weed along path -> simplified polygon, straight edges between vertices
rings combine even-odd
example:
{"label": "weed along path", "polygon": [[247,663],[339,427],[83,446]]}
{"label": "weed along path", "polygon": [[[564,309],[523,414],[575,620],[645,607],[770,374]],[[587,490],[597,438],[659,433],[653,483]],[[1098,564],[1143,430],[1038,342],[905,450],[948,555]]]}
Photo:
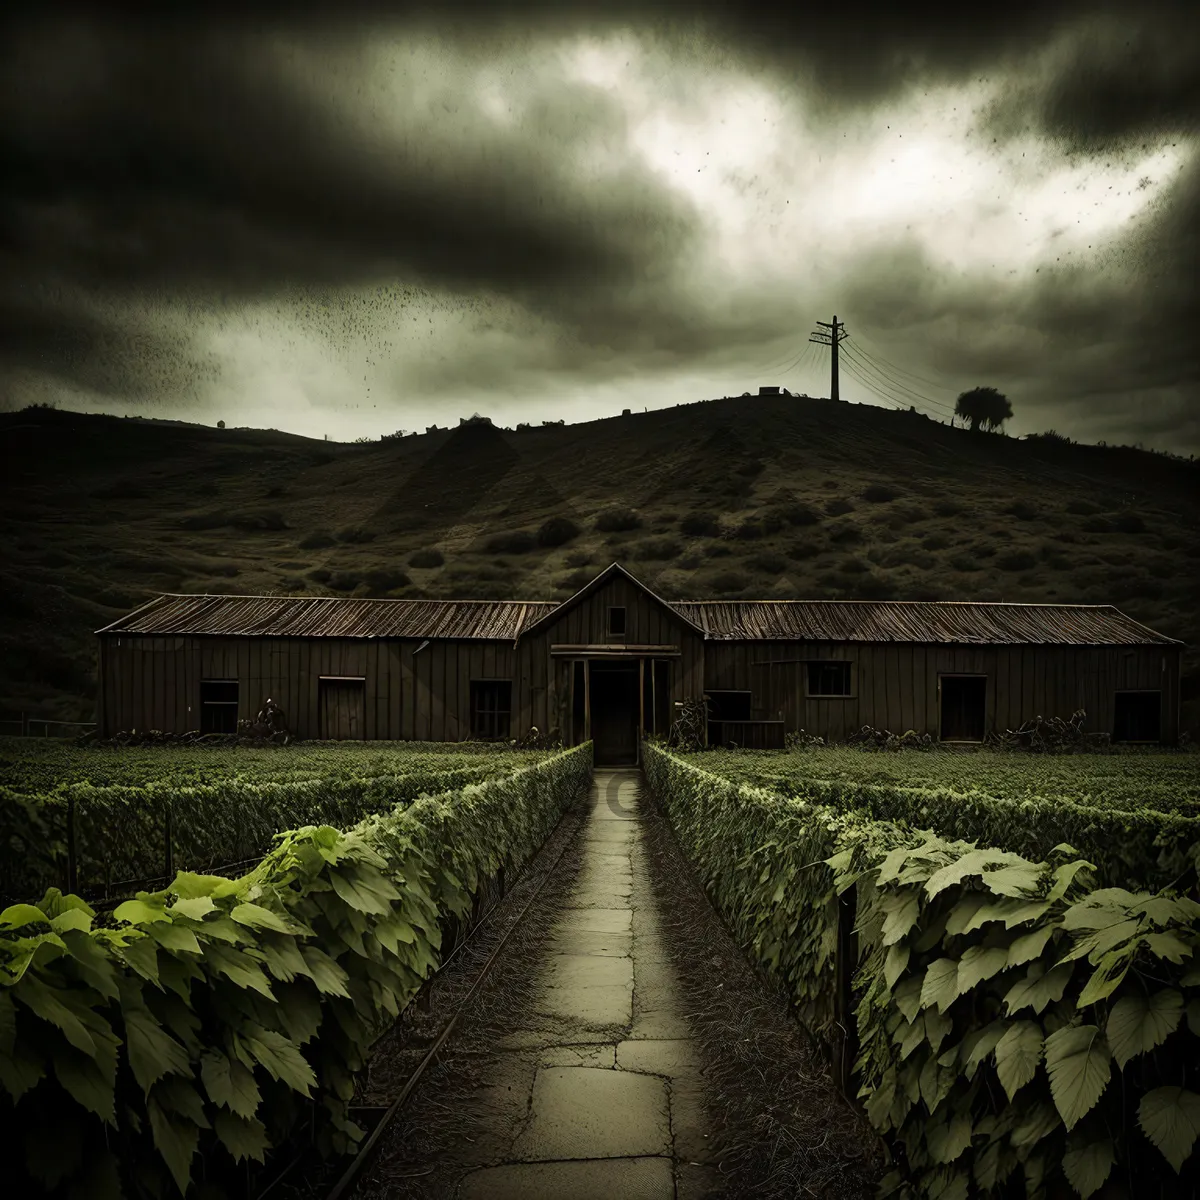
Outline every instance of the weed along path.
{"label": "weed along path", "polygon": [[447,1045],[447,1054],[412,1096],[402,1124],[358,1193],[373,1196],[437,1195],[465,1200],[695,1200],[722,1195],[706,1113],[701,1053],[690,1032],[674,968],[667,951],[644,842],[639,771],[600,770],[594,776],[583,821],[567,856],[562,886],[532,915],[530,943],[523,947],[517,938],[504,949],[511,983],[502,980],[481,1014],[464,1013],[465,1032]]}

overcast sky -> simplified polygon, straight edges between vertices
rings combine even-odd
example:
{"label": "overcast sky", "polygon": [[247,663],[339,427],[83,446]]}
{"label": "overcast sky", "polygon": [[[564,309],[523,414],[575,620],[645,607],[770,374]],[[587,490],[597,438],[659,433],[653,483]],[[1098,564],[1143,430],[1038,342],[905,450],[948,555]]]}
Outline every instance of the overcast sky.
{"label": "overcast sky", "polygon": [[875,19],[869,6],[780,14],[775,3],[666,3],[441,4],[429,19],[417,4],[336,4],[173,5],[172,21],[152,24],[143,6],[42,6],[53,18],[6,18],[0,33],[0,400],[7,409],[47,400],[69,408],[269,427],[345,440],[487,413],[500,424],[563,418],[570,422],[781,385],[817,396],[829,394],[828,351],[807,342],[816,320],[847,322],[841,398],[948,414],[960,390],[991,384],[1011,397],[1014,434],[1053,428],[1083,441],[1139,442],[1187,454],[1199,451],[1200,23],[1185,4],[1005,3],[991,16],[948,16],[942,4]]}

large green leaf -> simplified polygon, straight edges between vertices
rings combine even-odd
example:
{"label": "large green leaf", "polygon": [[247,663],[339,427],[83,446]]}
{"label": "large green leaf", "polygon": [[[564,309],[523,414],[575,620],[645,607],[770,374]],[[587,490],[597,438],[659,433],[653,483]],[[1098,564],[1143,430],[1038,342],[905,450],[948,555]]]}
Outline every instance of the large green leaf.
{"label": "large green leaf", "polygon": [[103,1055],[91,1056],[60,1044],[51,1051],[55,1074],[62,1087],[83,1107],[114,1127],[117,1123],[115,1109],[115,1064],[110,1067]]}
{"label": "large green leaf", "polygon": [[220,943],[210,943],[206,946],[205,961],[208,966],[241,988],[252,990],[269,999],[275,999],[270,984],[258,963],[244,952]]}
{"label": "large green leaf", "polygon": [[207,914],[216,910],[217,906],[211,897],[207,895],[179,898],[167,911],[171,914],[194,920],[202,920]]}
{"label": "large green leaf", "polygon": [[51,920],[42,910],[32,904],[20,903],[5,908],[0,914],[0,929],[11,929],[20,928],[31,925],[50,926]]}
{"label": "large green leaf", "polygon": [[349,998],[349,993],[346,986],[348,978],[346,971],[333,959],[318,948],[311,945],[304,945],[300,949],[314,981],[321,992],[325,994]]}
{"label": "large green leaf", "polygon": [[361,879],[331,870],[328,876],[337,895],[348,905],[357,911],[370,914],[387,915],[392,911],[390,902],[364,883]]}
{"label": "large green leaf", "polygon": [[956,1113],[946,1121],[932,1122],[926,1128],[926,1144],[933,1162],[940,1164],[948,1164],[957,1160],[970,1145],[972,1134],[971,1118],[969,1113]]}
{"label": "large green leaf", "polygon": [[1178,1174],[1189,1155],[1200,1132],[1200,1095],[1178,1086],[1166,1086],[1154,1089],[1141,1098],[1138,1111],[1139,1124],[1146,1135],[1164,1155]]}
{"label": "large green leaf", "polygon": [[1141,939],[1141,944],[1145,945],[1152,953],[1173,963],[1179,964],[1194,953],[1195,947],[1182,939],[1173,931],[1146,934]]}
{"label": "large green leaf", "polygon": [[1009,1023],[1002,1020],[996,1020],[981,1029],[973,1031],[964,1038],[963,1045],[964,1053],[963,1068],[968,1080],[973,1078],[979,1066],[993,1051],[1009,1027]]}
{"label": "large green leaf", "polygon": [[1018,1149],[1035,1144],[1061,1127],[1060,1117],[1053,1106],[1043,1101],[1037,1101],[1022,1112],[1010,1135],[1011,1144]]}
{"label": "large green leaf", "polygon": [[943,1013],[957,997],[958,960],[944,957],[936,960],[928,966],[922,987],[921,998],[921,1008],[936,1005]]}
{"label": "large green leaf", "polygon": [[1064,1026],[1045,1039],[1045,1057],[1054,1102],[1068,1130],[1072,1129],[1084,1115],[1094,1107],[1111,1077],[1111,1057],[1108,1046],[1100,1029],[1094,1025]]}
{"label": "large green leaf", "polygon": [[214,1049],[205,1053],[201,1059],[201,1077],[210,1099],[216,1104],[225,1106],[238,1115],[247,1118],[253,1117],[257,1111],[261,1095],[252,1071],[235,1058],[230,1058],[220,1051]]}
{"label": "large green leaf", "polygon": [[998,1076],[1011,1102],[1018,1090],[1033,1079],[1040,1061],[1043,1044],[1042,1028],[1039,1024],[1028,1020],[1013,1022],[996,1045],[996,1063]]}
{"label": "large green leaf", "polygon": [[911,930],[919,918],[920,906],[920,893],[915,889],[906,889],[902,892],[886,894],[880,906],[885,915],[882,931],[882,944],[888,947],[898,942]]}
{"label": "large green leaf", "polygon": [[1016,938],[1009,947],[1007,963],[1009,967],[1023,964],[1040,956],[1054,931],[1054,926],[1046,924]]}
{"label": "large green leaf", "polygon": [[906,968],[911,954],[911,949],[907,944],[898,943],[889,947],[884,964],[884,976],[886,985],[889,990],[893,988]]}
{"label": "large green leaf", "polygon": [[147,932],[158,944],[171,951],[195,954],[202,954],[202,948],[193,930],[181,922],[155,923],[147,927]]}
{"label": "large green leaf", "polygon": [[1129,918],[1133,908],[1140,897],[1121,888],[1103,888],[1091,892],[1067,909],[1062,918],[1062,925],[1066,930],[1087,929],[1101,929]]}
{"label": "large green leaf", "polygon": [[189,1186],[192,1160],[198,1147],[200,1129],[196,1124],[166,1111],[152,1098],[148,1103],[150,1123],[155,1145],[165,1162],[181,1194],[185,1195]]}
{"label": "large green leaf", "polygon": [[259,1162],[264,1162],[269,1143],[264,1125],[255,1118],[246,1118],[223,1109],[214,1114],[214,1128],[217,1135],[236,1161],[240,1162],[245,1159],[253,1159]]}
{"label": "large green leaf", "polygon": [[958,965],[956,989],[959,996],[967,993],[981,982],[994,976],[1008,965],[1008,948],[1001,946],[993,947],[973,946],[965,950]]}
{"label": "large green leaf", "polygon": [[230,913],[231,919],[248,927],[264,929],[290,935],[298,930],[294,924],[268,909],[250,902],[244,902],[234,907]]}
{"label": "large green leaf", "polygon": [[1127,1062],[1137,1055],[1149,1052],[1162,1043],[1177,1027],[1183,1012],[1183,997],[1173,988],[1159,990],[1148,997],[1138,990],[1118,1000],[1110,1012],[1105,1029],[1107,1039],[1119,1068],[1123,1069]]}
{"label": "large green leaf", "polygon": [[1040,885],[1043,874],[1043,865],[1022,861],[1015,864],[1003,867],[997,871],[985,871],[982,877],[985,885],[994,893],[1002,896],[1020,899],[1024,899],[1036,893]]}
{"label": "large green leaf", "polygon": [[1120,986],[1132,962],[1132,955],[1126,947],[1119,950],[1111,951],[1103,955],[1077,1000],[1077,1006],[1081,1008],[1087,1007],[1107,998]]}
{"label": "large green leaf", "polygon": [[153,1084],[165,1075],[174,1074],[190,1077],[192,1072],[188,1051],[166,1032],[147,1008],[141,1007],[126,1011],[125,1030],[129,1064],[136,1080],[147,1095]]}
{"label": "large green leaf", "polygon": [[85,1023],[91,1012],[77,993],[61,988],[52,988],[32,974],[27,974],[13,990],[16,999],[20,1001],[39,1017],[60,1029],[70,1044],[90,1056],[96,1055],[96,1045]]}
{"label": "large green leaf", "polygon": [[150,903],[143,899],[138,898],[128,900],[117,906],[113,911],[114,919],[136,925],[140,925],[155,922],[165,922],[170,920],[170,916],[165,912],[165,902],[154,904]]}
{"label": "large green leaf", "polygon": [[1084,1143],[1071,1138],[1063,1157],[1063,1168],[1068,1180],[1083,1200],[1087,1199],[1101,1187],[1108,1178],[1115,1160],[1114,1146],[1110,1138]]}
{"label": "large green leaf", "polygon": [[1007,992],[1004,1002],[1009,1015],[1014,1015],[1026,1007],[1032,1007],[1035,1013],[1040,1014],[1048,1004],[1060,1000],[1071,977],[1073,963],[1061,963],[1047,972],[1039,961],[1031,963],[1025,979],[1019,981]]}
{"label": "large green leaf", "polygon": [[969,851],[957,860],[934,872],[925,884],[927,894],[932,898],[947,888],[956,885],[969,875],[981,874],[985,867],[1001,864],[1020,864],[1022,861],[1019,856],[1006,851],[990,848],[981,848]]}
{"label": "large green leaf", "polygon": [[307,1096],[317,1081],[311,1067],[297,1046],[282,1034],[253,1025],[248,1025],[241,1039],[254,1058],[275,1079],[286,1083],[295,1090]]}

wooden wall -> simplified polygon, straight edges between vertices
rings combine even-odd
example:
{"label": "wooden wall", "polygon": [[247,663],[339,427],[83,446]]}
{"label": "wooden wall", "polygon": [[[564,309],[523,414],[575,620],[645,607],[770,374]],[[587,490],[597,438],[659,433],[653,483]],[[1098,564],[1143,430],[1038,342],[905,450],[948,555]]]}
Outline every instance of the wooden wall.
{"label": "wooden wall", "polygon": [[[106,636],[101,639],[98,720],[105,735],[135,728],[181,732],[199,727],[200,679],[238,678],[240,718],[252,717],[269,695],[282,706],[290,727],[299,737],[318,738],[318,678],[323,675],[365,676],[367,738],[454,741],[470,736],[469,684],[472,679],[512,679],[514,737],[531,727],[569,729],[571,660],[550,657],[553,644],[604,644],[607,606],[622,603],[627,609],[626,645],[679,645],[681,656],[671,659],[671,701],[697,697],[706,689],[750,689],[754,719],[784,718],[786,727],[840,740],[867,724],[900,732],[910,728],[938,734],[938,673],[982,673],[988,677],[986,729],[1013,728],[1034,715],[1069,717],[1078,706],[1087,710],[1086,729],[1112,731],[1116,689],[1163,689],[1162,740],[1178,740],[1180,647],[941,646],[778,642],[705,642],[671,613],[622,579],[616,579],[550,626],[513,647],[509,641],[431,641],[418,652],[419,640]],[[854,694],[851,698],[806,699],[802,661],[806,657],[851,660]]]}
{"label": "wooden wall", "polygon": [[[1068,718],[1077,707],[1086,709],[1085,729],[1112,732],[1117,689],[1163,689],[1162,732],[1164,742],[1173,743],[1178,738],[1180,647],[958,646],[908,644],[763,642],[709,642],[706,648],[706,689],[751,689],[753,718],[783,718],[789,730],[799,729],[839,741],[866,724],[899,732],[910,729],[937,735],[939,727],[938,675],[945,673],[983,674],[988,677],[985,729],[1003,731],[1038,715]],[[804,669],[800,661],[807,658],[851,661],[854,694],[850,698],[806,699]]]}
{"label": "wooden wall", "polygon": [[269,695],[282,707],[289,726],[300,738],[319,737],[318,684],[320,676],[362,676],[366,679],[365,734],[367,738],[417,740],[460,740],[469,736],[469,686],[471,679],[514,678],[514,651],[510,641],[431,641],[417,653],[421,641],[323,638],[167,637],[114,635],[102,638],[99,720],[105,734],[136,728],[181,732],[200,727],[200,680],[226,678],[239,680],[239,718],[252,718]]}

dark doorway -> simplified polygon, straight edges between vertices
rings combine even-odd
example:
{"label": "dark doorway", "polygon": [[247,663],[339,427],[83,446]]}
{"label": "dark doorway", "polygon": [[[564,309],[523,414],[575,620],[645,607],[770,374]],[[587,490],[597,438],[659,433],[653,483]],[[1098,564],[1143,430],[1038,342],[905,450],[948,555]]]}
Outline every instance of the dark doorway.
{"label": "dark doorway", "polygon": [[592,660],[590,664],[590,718],[595,764],[600,765],[631,765],[637,763],[639,702],[638,689],[638,669],[636,661],[620,662]]}
{"label": "dark doorway", "polygon": [[1118,691],[1115,695],[1113,742],[1143,742],[1158,743],[1161,739],[1161,690],[1147,691]]}
{"label": "dark doorway", "polygon": [[201,733],[237,733],[239,691],[238,680],[202,680],[200,686]]}
{"label": "dark doorway", "polygon": [[946,741],[982,741],[984,736],[986,704],[986,676],[942,676],[940,680],[941,692],[941,710],[940,739]]}
{"label": "dark doorway", "polygon": [[708,716],[707,740],[709,745],[720,745],[724,743],[724,723],[730,721],[745,722],[752,719],[752,695],[750,691],[742,690],[714,690],[704,692]]}
{"label": "dark doorway", "polygon": [[320,678],[319,685],[320,738],[330,740],[362,740],[365,736],[365,680],[350,678]]}

